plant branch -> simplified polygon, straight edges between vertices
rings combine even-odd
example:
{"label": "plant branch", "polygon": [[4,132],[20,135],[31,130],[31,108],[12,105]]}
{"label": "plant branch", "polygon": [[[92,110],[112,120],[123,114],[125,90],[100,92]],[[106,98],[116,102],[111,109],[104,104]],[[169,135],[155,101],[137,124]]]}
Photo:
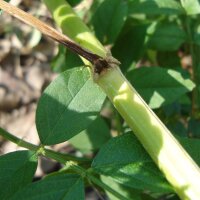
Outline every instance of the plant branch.
{"label": "plant branch", "polygon": [[60,43],[64,45],[68,48],[73,52],[83,57],[89,61],[93,64],[95,64],[99,61],[97,60],[102,60],[104,59],[100,56],[91,52],[88,50],[84,48],[83,48],[75,42],[65,35],[59,32],[55,29],[51,27],[35,17],[12,5],[2,0],[0,0],[0,8],[8,13],[13,16],[17,18],[25,23],[30,25],[42,32],[45,35]]}
{"label": "plant branch", "polygon": [[128,200],[128,199],[116,191],[111,188],[111,187],[104,183],[93,175],[90,170],[86,170],[83,168],[79,166],[72,163],[70,166],[71,169],[82,176],[87,178],[87,179],[101,188],[104,188],[102,189],[106,190],[112,194],[116,197],[121,200]]}
{"label": "plant branch", "polygon": [[[77,173],[83,176],[84,175],[92,182],[99,186],[100,187],[108,191],[117,197],[123,200],[126,200],[126,198],[121,195],[117,192],[105,184],[89,173],[86,172],[88,171],[74,163],[75,162],[79,162],[77,163],[84,162],[89,162],[90,160],[91,159],[84,158],[80,158],[65,154],[60,153],[49,149],[43,148],[41,152],[43,152],[42,155],[57,161],[58,162],[65,165],[68,163],[66,162],[71,162],[70,168]],[[41,146],[34,145],[19,138],[11,134],[5,130],[0,127],[0,135],[4,137],[6,139],[20,146],[36,152],[40,151]]]}
{"label": "plant branch", "polygon": [[104,183],[100,180],[94,176],[90,174],[87,175],[87,176],[89,180],[100,187],[109,192],[119,199],[122,200],[128,200],[128,199],[116,191],[111,188],[111,187]]}
{"label": "plant branch", "polygon": [[35,145],[25,141],[24,140],[17,137],[11,134],[2,128],[0,126],[0,135],[4,138],[16,144],[21,147],[23,147],[32,151],[36,151],[35,152],[39,149],[39,146]]}
{"label": "plant branch", "polygon": [[30,25],[39,30],[40,32],[54,40],[62,44],[75,53],[89,61],[89,62],[93,64],[94,70],[95,73],[100,74],[105,70],[111,66],[112,64],[116,64],[119,65],[120,63],[115,59],[110,56],[108,59],[91,52],[87,49],[82,47],[74,41],[72,40],[67,36],[59,32],[55,29],[33,16],[14,6],[8,3],[3,0],[0,0],[0,8],[8,13],[13,16],[17,18],[25,23]]}
{"label": "plant branch", "polygon": [[8,132],[2,128],[0,126],[0,135],[6,139],[18,145],[18,146],[23,147],[32,151],[38,152],[36,151],[38,151],[42,148],[43,155],[55,160],[56,160],[62,163],[68,161],[74,161],[79,163],[86,162],[90,162],[90,159],[85,158],[81,158],[70,155],[57,152],[54,151],[46,148],[43,148],[40,146],[35,145],[17,137]]}

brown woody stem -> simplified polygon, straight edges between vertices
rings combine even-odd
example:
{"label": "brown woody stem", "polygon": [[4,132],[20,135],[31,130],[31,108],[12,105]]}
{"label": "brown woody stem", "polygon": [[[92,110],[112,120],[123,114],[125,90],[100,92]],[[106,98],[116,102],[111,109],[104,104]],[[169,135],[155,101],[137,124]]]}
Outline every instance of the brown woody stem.
{"label": "brown woody stem", "polygon": [[75,42],[65,35],[59,32],[55,29],[33,16],[14,6],[2,0],[0,0],[0,8],[8,13],[13,16],[17,18],[25,23],[30,25],[42,32],[45,35],[60,43],[64,45],[68,48],[73,52],[83,57],[89,61],[96,66],[96,64],[103,63],[100,61],[104,60],[102,57],[96,54],[95,54],[84,48],[83,48]]}

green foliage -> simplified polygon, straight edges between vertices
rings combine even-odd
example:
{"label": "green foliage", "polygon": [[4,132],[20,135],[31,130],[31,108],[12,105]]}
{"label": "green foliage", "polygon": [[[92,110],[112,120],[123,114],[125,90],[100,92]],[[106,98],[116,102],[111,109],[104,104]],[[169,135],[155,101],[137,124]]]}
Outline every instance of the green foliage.
{"label": "green foliage", "polygon": [[180,3],[174,0],[161,0],[163,1],[157,0],[129,0],[129,14],[133,14],[137,13],[138,14],[157,15],[176,15],[183,14],[184,11],[181,6]]}
{"label": "green foliage", "polygon": [[[91,77],[89,70],[83,64],[80,58],[65,48],[60,46],[58,53],[51,62],[52,70],[59,73],[58,77],[45,89],[38,103],[36,115],[36,124],[39,137],[42,145],[52,145],[67,141],[79,152],[82,157],[75,157],[71,155],[48,151],[41,146],[38,152],[33,151],[19,151],[0,156],[0,199],[31,199],[60,199],[79,200],[84,199],[84,180],[86,186],[95,184],[103,189],[108,198],[114,200],[119,199],[116,194],[121,194],[125,199],[146,200],[159,199],[159,198],[172,200],[177,199],[172,188],[138,141],[132,133],[127,133],[127,125],[113,107],[109,106],[109,101]],[[95,0],[89,11],[80,14],[102,43],[109,46],[114,57],[121,61],[121,69],[130,82],[137,90],[148,104],[175,135],[199,166],[200,164],[199,143],[200,133],[200,101],[195,99],[200,93],[200,63],[199,59],[200,47],[200,5],[198,0],[99,0]],[[37,155],[42,155],[67,165],[62,169],[63,173],[52,174],[39,181],[31,183],[37,166]],[[77,0],[69,0],[70,5],[75,6],[83,1]],[[189,64],[185,64],[183,59],[189,56],[193,59]],[[63,20],[61,26],[66,26],[70,22]],[[21,144],[19,140],[8,137],[12,141]],[[74,31],[72,35],[83,34]],[[56,0],[62,3],[67,1],[63,0]],[[67,162],[71,159],[77,163]],[[91,177],[95,177],[99,181],[95,181]],[[71,23],[70,28],[75,24]],[[27,148],[31,149],[28,144]]]}
{"label": "green foliage", "polygon": [[166,22],[160,23],[155,22],[157,23],[152,23],[149,27],[147,31],[147,44],[150,49],[152,49],[160,51],[173,51],[178,49],[186,40],[186,35],[184,31],[175,23],[171,23]]}
{"label": "green foliage", "polygon": [[186,13],[189,15],[199,14],[200,12],[200,7],[199,0],[181,0],[181,3],[183,7],[184,8]]}
{"label": "green foliage", "polygon": [[[125,186],[113,180],[111,177],[107,176],[101,175],[101,180],[106,183],[110,185],[110,186],[121,194],[128,199],[141,200],[141,192],[142,191],[138,190],[131,188]],[[109,198],[110,199],[114,200],[118,200],[118,198],[117,198],[113,195],[111,194],[113,193],[106,192]]]}
{"label": "green foliage", "polygon": [[66,141],[67,140],[79,133],[88,127],[95,119],[99,112],[101,108],[105,98],[105,94],[101,90],[93,81],[87,68],[80,67],[65,71],[47,87],[39,101],[37,109],[36,118],[36,124],[37,128],[42,144],[50,145]]}
{"label": "green foliage", "polygon": [[59,174],[55,175],[52,175],[47,177],[40,181],[30,184],[18,192],[10,199],[15,200],[21,199],[22,200],[26,200],[30,198],[34,200],[55,200],[53,199],[62,200],[84,200],[84,190],[82,178],[80,176],[72,174]]}
{"label": "green foliage", "polygon": [[195,137],[200,138],[200,121],[196,119],[193,119],[193,118],[189,120],[188,125],[188,133],[189,135],[193,135]]}
{"label": "green foliage", "polygon": [[169,68],[170,66],[172,67],[170,68],[181,67],[180,59],[178,55],[177,51],[159,51],[161,52],[157,52],[156,58],[158,63],[160,67]]}
{"label": "green foliage", "polygon": [[145,151],[133,134],[128,134],[128,133],[119,137],[111,139],[107,144],[102,147],[97,155],[94,159],[92,165],[93,170],[98,173],[111,177],[118,182],[122,184],[131,188],[139,189],[148,190],[155,192],[171,192],[172,190],[171,188],[157,168],[151,159],[146,153]]}
{"label": "green foliage", "polygon": [[104,0],[96,9],[94,13],[93,12],[92,22],[96,35],[101,42],[105,44],[112,44],[116,39],[126,19],[128,7],[127,6],[127,2],[122,0],[118,0],[112,1],[108,0]]}
{"label": "green foliage", "polygon": [[37,167],[37,157],[34,152],[28,151],[18,151],[10,153],[0,156],[0,199],[8,199],[12,196],[18,191],[23,188],[27,185],[32,182],[33,177]]}
{"label": "green foliage", "polygon": [[194,84],[188,77],[186,78],[179,72],[171,69],[167,69],[156,67],[141,67],[143,68],[136,69],[131,72],[127,74],[127,76],[130,81],[141,95],[144,98],[151,108],[158,108],[164,105],[166,105],[174,102],[178,99],[184,94],[192,90],[195,86]]}
{"label": "green foliage", "polygon": [[82,66],[82,63],[80,58],[75,55],[75,54],[71,52],[66,48],[60,45],[59,46],[59,50],[57,54],[53,59],[51,63],[52,70],[56,72],[63,72],[68,69],[76,67]]}
{"label": "green foliage", "polygon": [[88,153],[92,151],[94,151],[100,148],[104,143],[110,139],[111,135],[110,136],[110,131],[107,125],[104,120],[100,117],[98,117],[89,127],[81,132],[77,135],[68,141],[72,144],[72,145],[83,152]]}
{"label": "green foliage", "polygon": [[80,0],[67,0],[68,3],[72,6],[74,6],[80,3],[82,1]]}
{"label": "green foliage", "polygon": [[199,167],[200,165],[200,151],[199,153],[200,144],[199,140],[190,138],[178,138],[180,143],[183,145],[187,152],[188,152],[198,165]]}
{"label": "green foliage", "polygon": [[[119,36],[112,49],[113,56],[117,57],[120,60],[121,64],[122,62],[121,67],[124,73],[127,73],[128,70],[133,69],[135,65],[139,60],[144,53],[145,51],[145,41],[148,24],[141,24],[136,20],[135,20],[131,18],[126,21],[126,22]],[[128,40],[126,39],[129,38]]]}

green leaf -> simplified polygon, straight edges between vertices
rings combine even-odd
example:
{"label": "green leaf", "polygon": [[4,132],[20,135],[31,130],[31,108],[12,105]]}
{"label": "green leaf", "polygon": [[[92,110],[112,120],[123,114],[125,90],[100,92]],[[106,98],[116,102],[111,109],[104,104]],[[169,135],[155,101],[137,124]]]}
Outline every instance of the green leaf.
{"label": "green leaf", "polygon": [[189,112],[188,107],[191,107],[191,98],[186,94],[185,94],[179,98],[178,101],[180,104],[184,106],[183,108],[182,106],[182,111],[183,109],[188,110],[188,114],[190,111]]}
{"label": "green leaf", "polygon": [[188,133],[190,136],[200,138],[200,120],[192,118],[191,118],[188,123]]}
{"label": "green leaf", "polygon": [[98,7],[95,12],[94,12],[92,17],[92,21],[91,21],[95,31],[96,35],[101,42],[105,44],[110,44],[114,43],[114,42],[122,28],[124,23],[126,19],[128,7],[127,6],[127,2],[123,0],[118,0],[112,1],[108,0],[104,0]]}
{"label": "green leaf", "polygon": [[199,0],[181,0],[181,3],[183,7],[184,8],[186,13],[188,14],[186,15],[190,15],[199,14],[200,12],[200,4]]}
{"label": "green leaf", "polygon": [[197,164],[199,167],[200,165],[200,150],[199,152],[200,146],[200,141],[199,139],[187,138],[181,137],[177,137],[177,138],[181,144],[194,160]]}
{"label": "green leaf", "polygon": [[[169,118],[174,119],[174,116],[178,115],[176,114],[180,115],[181,113],[181,107],[180,103],[174,102],[174,103],[166,105],[167,106],[162,106],[162,109],[166,118]],[[171,120],[168,122],[171,123]],[[172,123],[174,122],[173,120]],[[175,121],[176,123],[176,120]]]}
{"label": "green leaf", "polygon": [[190,91],[194,88],[194,84],[189,78],[185,78],[180,72],[174,70],[161,68],[157,67],[143,67],[136,69],[128,74],[127,75],[128,78],[132,84],[137,90],[149,105],[152,108],[158,108],[162,106],[162,105],[166,105],[172,103],[184,94]]}
{"label": "green leaf", "polygon": [[[157,200],[158,198],[154,198],[150,196],[149,194],[143,193],[141,194],[141,198],[142,200]],[[172,199],[168,199],[168,197],[167,198],[168,200],[172,200]],[[180,200],[180,199],[176,199],[176,200]],[[170,194],[172,196],[171,194]],[[174,199],[175,200],[175,199]]]}
{"label": "green leaf", "polygon": [[145,49],[144,44],[145,46],[145,41],[146,31],[148,26],[143,24],[140,24],[132,19],[128,19],[124,26],[124,27],[116,41],[113,48],[112,47],[112,52],[113,56],[120,60],[121,64],[121,69],[125,72],[130,69],[132,65],[136,63],[141,57],[144,52]]}
{"label": "green leaf", "polygon": [[36,200],[84,200],[84,187],[82,179],[80,176],[72,174],[58,174],[60,175],[55,175],[49,176],[40,181],[35,182],[31,184],[21,190],[14,195],[10,200],[28,200],[26,199]]}
{"label": "green leaf", "polygon": [[178,52],[176,51],[161,51],[157,53],[157,61],[160,67],[174,68],[175,67],[181,67],[180,58],[178,55]]}
{"label": "green leaf", "polygon": [[81,0],[66,0],[71,6],[75,6],[81,2]]}
{"label": "green leaf", "polygon": [[162,24],[155,22],[148,28],[147,32],[147,36],[146,40],[148,47],[148,48],[161,51],[174,51],[178,49],[186,40],[187,39],[186,36],[185,32],[175,23],[168,23],[170,22],[160,23]]}
{"label": "green leaf", "polygon": [[[133,200],[141,200],[140,193],[141,195],[141,191],[128,187],[124,186],[125,185],[120,184],[115,181],[110,177],[102,175],[100,177],[102,181],[103,182],[111,187],[111,188],[119,193],[126,198],[131,200],[135,199]],[[107,191],[105,191],[108,196],[110,200],[120,200],[117,198],[113,195]]]}
{"label": "green leaf", "polygon": [[193,39],[194,37],[194,43],[198,45],[200,45],[200,27],[199,20],[200,18],[197,18],[195,21],[198,23],[194,25],[196,26],[189,28],[191,29],[194,31],[193,35],[194,33]]}
{"label": "green leaf", "polygon": [[37,157],[34,152],[28,151],[18,151],[10,153],[0,156],[0,199],[4,200],[5,199],[10,199],[10,195],[11,196],[19,190],[24,187],[31,182],[32,182],[33,177],[37,167]]}
{"label": "green leaf", "polygon": [[107,141],[111,138],[110,131],[108,127],[104,121],[101,117],[98,117],[88,128],[72,138],[69,141],[73,146],[85,153],[87,153],[98,149]]}
{"label": "green leaf", "polygon": [[63,72],[68,69],[80,66],[82,65],[82,62],[80,58],[75,54],[70,51],[66,48],[61,45],[59,45],[59,49],[58,53],[53,59],[51,63],[51,68],[56,72]]}
{"label": "green leaf", "polygon": [[139,14],[158,15],[168,15],[183,14],[184,12],[184,11],[179,3],[174,0],[132,0],[132,1],[130,0],[129,7],[129,14]]}
{"label": "green leaf", "polygon": [[36,115],[36,124],[40,139],[43,144],[50,145],[66,141],[67,140],[79,133],[88,127],[96,118],[101,108],[105,98],[105,95],[102,91],[93,81],[90,74],[89,70],[86,68],[73,68],[75,69],[68,70],[61,74],[47,87],[42,96],[38,104]]}
{"label": "green leaf", "polygon": [[182,122],[174,120],[175,121],[171,121],[170,124],[168,121],[167,126],[167,127],[172,133],[177,135],[180,136],[187,136],[187,131],[185,127],[185,123],[184,125]]}
{"label": "green leaf", "polygon": [[112,177],[117,182],[129,187],[137,189],[148,190],[156,192],[172,192],[171,188],[149,156],[147,154],[142,146],[133,134],[128,133],[121,136],[112,139],[102,147],[97,155],[93,161],[92,166],[93,170],[101,174]]}

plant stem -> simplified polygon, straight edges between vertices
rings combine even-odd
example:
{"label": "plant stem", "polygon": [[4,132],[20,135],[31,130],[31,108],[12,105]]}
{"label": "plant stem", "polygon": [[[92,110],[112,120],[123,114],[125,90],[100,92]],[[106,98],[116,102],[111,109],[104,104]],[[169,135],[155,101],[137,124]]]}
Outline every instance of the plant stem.
{"label": "plant stem", "polygon": [[[97,185],[102,188],[103,188],[111,193],[115,196],[123,200],[124,199],[125,200],[127,199],[114,190],[99,180],[91,174],[86,172],[88,171],[77,165],[74,164],[69,167],[73,170],[73,171],[81,175],[86,175],[86,176],[89,180]],[[91,160],[84,158],[80,158],[65,154],[62,154],[49,149],[44,148],[42,151],[44,156],[45,156],[54,160],[55,160],[60,163],[66,165],[66,164],[68,161],[81,162],[88,162]],[[38,150],[42,147],[35,145],[34,145],[19,138],[11,134],[0,127],[0,135],[4,137],[6,139],[20,146],[28,149],[32,151],[38,152]]]}
{"label": "plant stem", "polygon": [[198,200],[200,196],[200,192],[199,188],[200,182],[200,172],[198,167],[196,164],[164,125],[153,112],[126,79],[118,68],[114,68],[109,70],[105,75],[99,78],[98,83],[104,90],[119,112],[123,117],[127,123],[131,128],[144,147],[161,170],[165,175],[167,179],[173,186],[178,195],[183,199],[187,199]]}
{"label": "plant stem", "polygon": [[122,200],[128,200],[128,199],[116,191],[111,188],[111,187],[104,183],[100,180],[94,176],[90,175],[92,174],[87,174],[87,176],[89,180],[105,190],[109,192],[119,199]]}
{"label": "plant stem", "polygon": [[[5,2],[0,0],[0,7],[12,15],[34,27],[41,31],[42,33],[63,44],[69,48],[71,50],[76,53],[85,58],[89,61],[96,66],[96,67],[95,71],[99,73],[101,72],[103,66],[102,67],[102,60],[104,65],[105,63],[106,67],[108,64],[106,60],[95,54],[94,54],[78,45],[73,41],[64,35],[61,34],[54,29],[45,24],[39,20],[30,15],[23,11]],[[71,160],[80,162],[81,161],[88,161],[90,160],[74,157],[69,155],[63,154],[44,148],[40,149],[42,148],[39,146],[34,145],[16,137],[4,130],[4,129],[0,128],[0,135],[1,135],[5,138],[17,144],[22,147],[24,147],[30,150],[37,152],[39,151],[43,155],[50,158],[55,160],[63,164],[66,164],[67,160]],[[118,198],[122,200],[127,200],[127,198],[126,198],[95,177],[79,166],[73,164],[71,167],[75,172],[81,175],[85,174],[87,178],[92,182],[108,191]]]}
{"label": "plant stem", "polygon": [[38,19],[20,9],[2,0],[0,0],[0,8],[7,12],[11,15],[32,26],[36,28],[40,31],[47,36],[60,43],[64,45],[68,48],[73,52],[79,55],[84,58],[92,64],[93,70],[95,73],[100,74],[110,66],[110,64],[115,63],[120,63],[115,59],[111,58],[107,59],[107,57],[101,57],[101,56],[91,52],[89,50],[82,47],[67,36],[60,33],[56,30],[44,23]]}
{"label": "plant stem", "polygon": [[0,0],[0,8],[7,12],[11,15],[28,24],[34,27],[40,31],[47,36],[60,43],[64,45],[68,48],[73,52],[83,57],[89,61],[93,64],[95,64],[96,63],[98,59],[104,59],[99,56],[83,48],[78,44],[65,35],[64,35],[53,28],[44,23],[38,19],[20,9],[2,0]]}
{"label": "plant stem", "polygon": [[24,141],[24,140],[17,137],[11,134],[2,128],[0,126],[0,135],[6,139],[16,144],[21,147],[23,147],[32,151],[36,151],[35,152],[39,149],[39,146],[37,146],[28,142]]}
{"label": "plant stem", "polygon": [[[58,161],[62,163],[68,161],[74,161],[80,163],[84,162],[88,162],[91,160],[86,158],[81,158],[70,155],[57,152],[54,151],[49,149],[43,148],[42,151],[44,155],[48,157]],[[24,140],[17,137],[11,134],[2,128],[0,126],[0,135],[6,139],[16,144],[21,147],[23,147],[32,151],[39,152],[37,151],[41,149],[41,146],[38,146],[28,142],[24,141]]]}
{"label": "plant stem", "polygon": [[121,200],[128,200],[128,199],[116,191],[114,190],[109,186],[104,183],[93,175],[91,174],[90,170],[86,170],[83,168],[77,165],[73,165],[73,164],[69,167],[73,170],[84,177],[88,178],[87,179],[95,184],[101,188],[102,188],[113,194],[113,195]]}
{"label": "plant stem", "polygon": [[[89,28],[85,25],[75,13],[71,7],[67,2],[66,0],[55,0],[57,1],[51,0],[43,0],[43,1],[46,5],[52,14],[56,23],[57,23],[62,30],[65,35],[67,35],[83,47],[98,55],[102,57],[106,57],[106,51],[102,44],[101,44],[91,32]],[[85,64],[88,64],[87,60],[86,62],[85,60]]]}
{"label": "plant stem", "polygon": [[[109,69],[96,80],[97,84],[101,86],[116,108],[134,132],[144,147],[172,185],[179,196],[183,199],[198,200],[200,196],[199,186],[200,184],[200,173],[199,169],[195,163],[185,151],[175,138],[153,112],[143,100],[122,74],[119,68],[114,67]],[[57,24],[62,28],[63,32],[71,37],[82,46],[99,55],[102,55],[106,53],[105,51],[89,30],[76,15],[65,0],[43,0],[52,13]]]}

